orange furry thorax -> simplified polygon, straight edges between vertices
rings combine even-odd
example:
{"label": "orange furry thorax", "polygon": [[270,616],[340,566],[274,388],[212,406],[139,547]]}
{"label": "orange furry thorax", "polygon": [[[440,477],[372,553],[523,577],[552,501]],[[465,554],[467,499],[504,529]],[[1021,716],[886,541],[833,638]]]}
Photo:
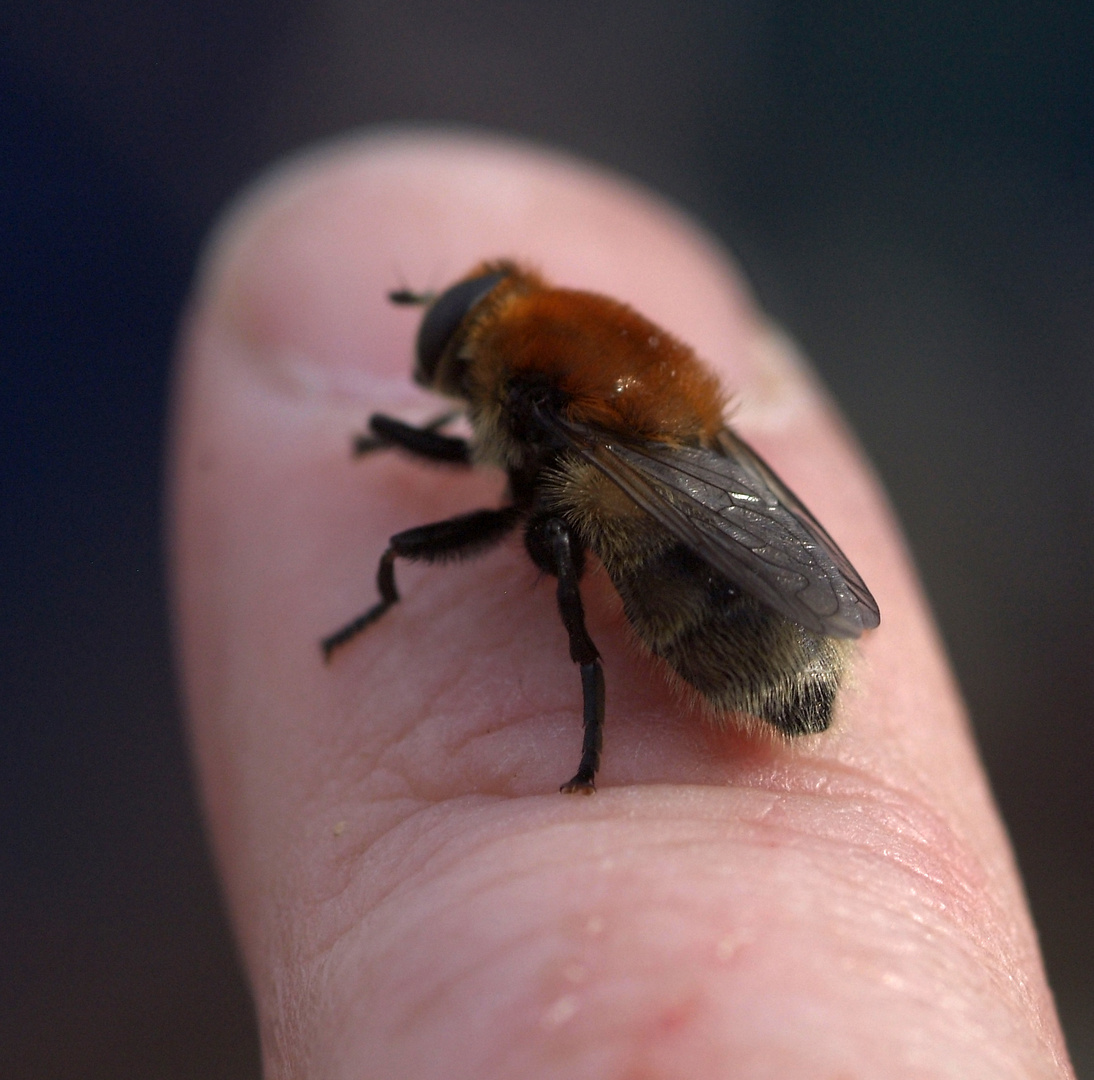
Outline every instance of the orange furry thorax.
{"label": "orange furry thorax", "polygon": [[529,274],[520,287],[499,298],[498,306],[468,334],[467,344],[475,353],[477,379],[488,396],[510,379],[524,375],[543,376],[566,397],[568,419],[624,435],[680,443],[708,442],[723,427],[725,398],[718,382],[687,346],[625,304],[597,294],[545,287]]}

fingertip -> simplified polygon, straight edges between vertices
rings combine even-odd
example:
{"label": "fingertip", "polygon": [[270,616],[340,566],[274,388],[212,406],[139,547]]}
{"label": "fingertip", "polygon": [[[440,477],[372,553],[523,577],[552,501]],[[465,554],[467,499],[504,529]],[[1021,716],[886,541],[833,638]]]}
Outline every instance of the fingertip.
{"label": "fingertip", "polygon": [[[575,686],[550,697],[541,691],[568,678],[563,651],[543,655],[541,627],[557,614],[542,592],[528,619],[478,585],[491,576],[513,581],[523,554],[433,587],[340,671],[327,670],[316,647],[321,637],[369,603],[376,558],[390,532],[418,522],[401,516],[411,501],[437,517],[466,510],[477,492],[496,496],[496,484],[470,479],[456,490],[389,459],[356,473],[348,461],[354,427],[406,384],[416,315],[388,304],[390,291],[440,288],[485,256],[510,255],[535,263],[550,279],[619,296],[682,337],[720,367],[746,404],[759,402],[765,452],[843,544],[882,602],[885,625],[865,646],[868,663],[846,727],[777,762],[801,789],[802,821],[818,823],[814,842],[791,829],[787,848],[859,853],[878,806],[896,808],[876,835],[881,868],[900,862],[900,837],[923,863],[952,831],[959,856],[971,847],[995,875],[1000,909],[1022,906],[961,719],[961,710],[896,536],[871,477],[806,378],[790,344],[756,317],[746,291],[719,247],[684,215],[627,180],[524,143],[450,132],[390,131],[340,141],[277,169],[237,202],[209,246],[194,295],[177,432],[180,604],[189,699],[214,830],[243,938],[276,953],[286,918],[278,903],[310,908],[316,892],[340,893],[330,854],[330,822],[359,816],[362,849],[410,807],[478,793],[548,792],[576,743]],[[688,799],[711,806],[712,832],[722,842],[735,788],[702,757],[667,724],[643,698],[647,684],[634,684],[615,697],[617,778],[691,777],[692,787],[664,785],[665,801]],[[634,799],[659,823],[668,812],[647,802],[655,787],[611,782],[591,807],[608,820],[614,807]],[[770,822],[771,759],[737,776],[745,800],[756,787],[757,821]],[[560,800],[550,814],[571,814],[576,800]],[[518,670],[496,661],[507,655],[528,662]],[[466,640],[471,627],[480,636],[469,660]],[[757,410],[741,408],[742,423],[755,426]],[[336,921],[358,918],[351,903]]]}
{"label": "fingertip", "polygon": [[518,140],[450,130],[390,129],[357,135],[317,148],[272,170],[232,205],[207,247],[195,293],[195,309],[215,323],[230,328],[257,356],[306,358],[323,379],[351,392],[362,367],[382,376],[405,375],[407,332],[416,317],[389,304],[389,293],[441,289],[485,257],[509,256],[533,264],[551,279],[620,296],[696,345],[702,355],[747,367],[745,340],[754,324],[747,291],[722,249],[687,215],[634,182],[574,158]]}

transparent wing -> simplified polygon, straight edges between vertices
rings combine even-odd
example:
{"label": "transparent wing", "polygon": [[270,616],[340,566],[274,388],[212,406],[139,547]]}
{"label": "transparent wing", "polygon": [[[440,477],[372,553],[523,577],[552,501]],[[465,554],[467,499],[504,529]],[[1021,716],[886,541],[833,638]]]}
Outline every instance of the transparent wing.
{"label": "transparent wing", "polygon": [[821,525],[755,452],[727,429],[720,433],[718,450],[672,446],[655,441],[629,442],[585,425],[575,425],[555,416],[542,418],[570,447],[604,473],[650,515],[713,568],[760,601],[814,632],[848,639],[880,624],[879,608],[860,576]]}

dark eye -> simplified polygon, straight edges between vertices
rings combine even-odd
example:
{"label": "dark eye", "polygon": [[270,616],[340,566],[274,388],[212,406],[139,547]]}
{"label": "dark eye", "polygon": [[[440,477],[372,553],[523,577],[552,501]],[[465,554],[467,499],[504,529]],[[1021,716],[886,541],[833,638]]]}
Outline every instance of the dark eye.
{"label": "dark eye", "polygon": [[438,363],[448,343],[467,315],[498,283],[508,276],[508,272],[500,271],[469,279],[454,285],[439,296],[426,313],[417,336],[417,366],[416,379],[427,386],[433,382]]}

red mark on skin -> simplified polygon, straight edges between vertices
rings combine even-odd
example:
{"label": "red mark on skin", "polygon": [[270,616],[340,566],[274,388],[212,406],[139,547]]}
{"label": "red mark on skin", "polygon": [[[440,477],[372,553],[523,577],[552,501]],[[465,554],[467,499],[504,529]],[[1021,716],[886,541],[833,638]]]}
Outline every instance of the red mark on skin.
{"label": "red mark on skin", "polygon": [[687,1027],[698,1012],[697,1002],[692,1001],[668,1007],[654,1020],[653,1028],[656,1036],[667,1037],[673,1036],[681,1032]]}

